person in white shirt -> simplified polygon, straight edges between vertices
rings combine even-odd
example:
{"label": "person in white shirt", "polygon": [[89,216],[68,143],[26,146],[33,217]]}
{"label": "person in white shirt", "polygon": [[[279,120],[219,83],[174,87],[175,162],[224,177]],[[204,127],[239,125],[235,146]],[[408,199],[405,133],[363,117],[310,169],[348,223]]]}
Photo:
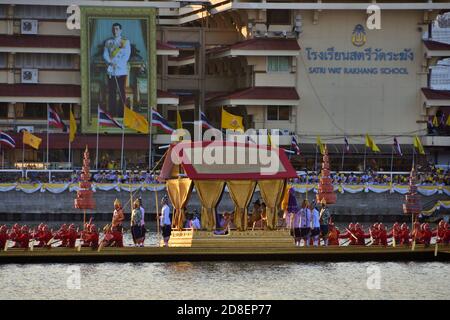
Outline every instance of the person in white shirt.
{"label": "person in white shirt", "polygon": [[167,196],[164,196],[161,201],[162,209],[161,208],[160,222],[164,244],[165,247],[168,247],[168,243],[170,238],[171,232],[171,225],[170,208],[168,204],[168,200]]}
{"label": "person in white shirt", "polygon": [[192,221],[192,228],[195,229],[201,229],[201,225],[198,215],[195,215],[193,220]]}
{"label": "person in white shirt", "polygon": [[313,238],[313,245],[318,247],[319,243],[320,231],[320,214],[316,207],[315,206],[315,202],[314,202],[310,205],[310,209],[312,213],[311,226],[311,235]]}
{"label": "person in white shirt", "polygon": [[308,207],[308,200],[305,199],[302,204],[300,211],[300,238],[304,240],[306,246],[309,246],[310,239],[311,223],[311,212],[309,208]]}
{"label": "person in white shirt", "polygon": [[141,219],[142,237],[140,243],[139,243],[142,248],[144,245],[146,229],[145,226],[145,209],[143,208],[142,199],[143,198],[139,197],[139,206],[141,213]]}
{"label": "person in white shirt", "polygon": [[301,214],[300,210],[302,209],[299,210],[293,214],[293,217],[291,221],[289,221],[292,222],[293,233],[296,247],[297,246],[300,246],[301,238],[300,219]]}
{"label": "person in white shirt", "polygon": [[[114,37],[107,39],[104,46],[103,58],[107,65],[108,85],[108,112],[114,117],[123,117],[123,106],[126,102],[125,89],[126,80],[128,75],[128,60],[130,59],[131,51],[130,41],[122,36],[122,26],[118,23],[114,23],[112,26],[112,32]],[[119,92],[121,102],[117,104],[117,89]]]}

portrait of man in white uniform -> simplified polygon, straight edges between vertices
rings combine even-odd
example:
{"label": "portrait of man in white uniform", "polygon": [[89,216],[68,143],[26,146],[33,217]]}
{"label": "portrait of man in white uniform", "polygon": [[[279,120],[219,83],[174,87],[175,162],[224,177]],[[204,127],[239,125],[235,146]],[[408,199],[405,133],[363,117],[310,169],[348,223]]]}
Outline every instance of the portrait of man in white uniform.
{"label": "portrait of man in white uniform", "polygon": [[131,53],[130,41],[122,35],[122,25],[118,23],[114,23],[112,26],[112,32],[113,36],[105,41],[103,54],[103,58],[107,65],[108,97],[108,112],[114,117],[123,117],[123,106],[126,102],[125,87],[129,70],[128,63]]}

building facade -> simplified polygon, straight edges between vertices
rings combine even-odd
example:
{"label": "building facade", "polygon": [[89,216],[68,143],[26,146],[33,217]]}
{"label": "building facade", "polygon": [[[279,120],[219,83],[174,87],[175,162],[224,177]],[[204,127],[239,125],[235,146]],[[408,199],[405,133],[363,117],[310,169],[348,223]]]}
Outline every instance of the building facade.
{"label": "building facade", "polygon": [[[370,3],[379,6],[379,29],[372,29],[368,4],[357,2],[239,1],[210,0],[206,1],[101,1],[89,1],[90,6],[121,6],[125,8],[156,8],[157,109],[175,128],[176,112],[180,112],[185,128],[192,130],[201,109],[212,124],[219,128],[222,108],[243,118],[245,129],[275,129],[281,131],[280,143],[289,147],[293,134],[297,137],[303,155],[290,157],[297,168],[316,169],[320,155],[317,151],[317,136],[328,145],[334,170],[357,171],[365,168],[403,170],[410,168],[413,158],[419,162],[447,165],[450,160],[450,144],[449,127],[445,123],[450,113],[450,67],[445,62],[450,55],[450,29],[438,27],[435,18],[450,8],[447,1],[415,3],[409,1]],[[16,149],[2,148],[2,167],[7,168],[20,167],[23,162],[37,168],[48,166],[45,161],[48,104],[68,123],[71,108],[79,125],[82,117],[80,42],[80,29],[68,29],[68,5],[87,5],[86,1],[5,1],[0,4],[0,130],[7,132],[16,140]],[[50,155],[49,162],[55,167],[81,166],[82,152],[87,144],[95,155],[96,135],[82,131],[80,126],[71,147],[72,156],[69,164],[68,132],[50,128],[49,141]],[[146,168],[148,161],[149,136],[128,133],[124,144],[127,167]],[[121,135],[99,131],[99,168],[119,162],[121,150]],[[23,154],[20,130],[25,128],[44,139],[38,151],[26,147]],[[154,163],[165,151],[158,147],[170,142],[170,136],[154,128],[152,142]],[[382,152],[374,153],[365,147],[365,134],[370,134]],[[417,134],[425,148],[426,156],[417,155],[411,143]],[[403,156],[395,155],[392,146],[394,136],[402,146]],[[350,144],[350,151],[345,149],[344,136]]]}

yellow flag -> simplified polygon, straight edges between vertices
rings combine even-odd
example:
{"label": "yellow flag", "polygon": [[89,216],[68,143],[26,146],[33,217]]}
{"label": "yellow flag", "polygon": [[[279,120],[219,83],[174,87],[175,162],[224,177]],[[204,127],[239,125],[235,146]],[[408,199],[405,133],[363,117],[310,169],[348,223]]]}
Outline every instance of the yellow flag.
{"label": "yellow flag", "polygon": [[243,120],[242,116],[237,116],[226,111],[222,108],[222,116],[221,127],[227,129],[231,129],[240,131],[244,131]]}
{"label": "yellow flag", "polygon": [[439,127],[438,118],[437,120],[436,114],[433,118],[432,123],[433,127]]}
{"label": "yellow flag", "polygon": [[421,155],[425,155],[425,152],[420,140],[418,136],[415,136],[413,143],[414,146],[418,151]]}
{"label": "yellow flag", "polygon": [[177,129],[183,129],[183,126],[181,116],[179,111],[177,111]]}
{"label": "yellow flag", "polygon": [[450,114],[447,118],[446,122],[446,126],[450,126]]}
{"label": "yellow flag", "polygon": [[72,110],[70,110],[70,128],[69,137],[69,141],[72,142],[74,141],[76,132],[77,130],[77,126],[75,118],[73,114]]}
{"label": "yellow flag", "polygon": [[373,152],[380,152],[380,150],[372,138],[367,134],[366,133],[365,143],[366,141],[366,146],[370,148]]}
{"label": "yellow flag", "polygon": [[325,153],[325,146],[321,141],[321,140],[320,136],[317,136],[317,140],[316,144],[318,145],[320,149],[320,152],[323,156]]}
{"label": "yellow flag", "polygon": [[149,133],[149,126],[148,122],[146,118],[140,114],[131,110],[128,107],[124,106],[124,125],[127,127],[135,130],[142,133],[147,134]]}
{"label": "yellow flag", "polygon": [[42,141],[42,139],[32,134],[25,130],[23,132],[23,143],[32,147],[35,149],[39,149],[39,147]]}
{"label": "yellow flag", "polygon": [[268,134],[267,141],[267,145],[270,146],[272,146],[271,136],[269,132]]}

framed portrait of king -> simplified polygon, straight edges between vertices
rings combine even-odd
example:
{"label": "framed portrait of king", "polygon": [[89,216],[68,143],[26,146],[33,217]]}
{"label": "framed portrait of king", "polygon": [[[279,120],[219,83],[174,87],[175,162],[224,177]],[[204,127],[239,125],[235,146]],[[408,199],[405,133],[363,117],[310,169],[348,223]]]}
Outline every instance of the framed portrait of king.
{"label": "framed portrait of king", "polygon": [[143,8],[81,7],[81,75],[82,115],[81,120],[83,133],[97,133],[99,115],[102,120],[106,122],[106,126],[101,126],[100,132],[120,133],[121,129],[113,125],[108,126],[108,117],[114,118],[120,125],[123,121],[124,105],[148,118],[150,106],[156,106],[156,25],[155,20],[156,12],[154,8]]}

